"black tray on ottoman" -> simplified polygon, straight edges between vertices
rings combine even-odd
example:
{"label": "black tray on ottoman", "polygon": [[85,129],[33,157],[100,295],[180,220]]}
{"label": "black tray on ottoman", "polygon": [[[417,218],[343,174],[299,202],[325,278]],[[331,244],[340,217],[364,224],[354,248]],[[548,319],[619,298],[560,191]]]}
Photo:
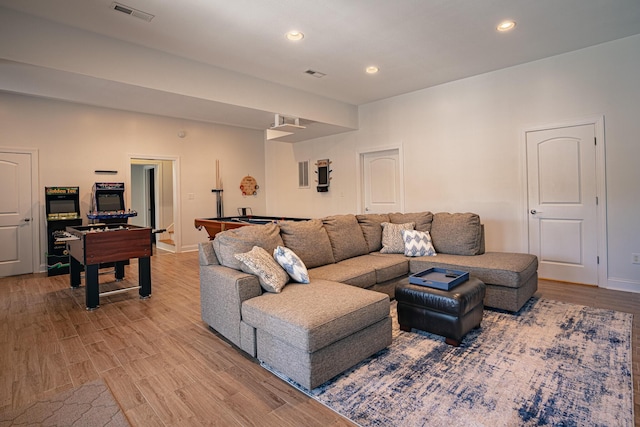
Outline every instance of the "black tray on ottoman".
{"label": "black tray on ottoman", "polygon": [[398,320],[401,330],[408,331],[414,328],[446,337],[445,342],[451,345],[459,346],[463,337],[472,329],[479,327],[481,322],[484,308],[483,303],[486,287],[484,283],[475,277],[470,277],[469,279],[450,290],[442,290],[420,285],[411,284],[408,279],[396,287],[395,296],[397,303]]}

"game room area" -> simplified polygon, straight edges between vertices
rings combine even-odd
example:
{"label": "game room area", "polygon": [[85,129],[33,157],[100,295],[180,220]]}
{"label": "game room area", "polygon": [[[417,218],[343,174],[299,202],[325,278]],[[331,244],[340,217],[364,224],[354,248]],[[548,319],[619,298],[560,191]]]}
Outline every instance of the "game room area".
{"label": "game room area", "polygon": [[0,426],[37,425],[117,426],[258,426],[297,427],[452,426],[513,427],[541,425],[640,427],[640,175],[640,2],[633,0],[292,1],[0,0]]}

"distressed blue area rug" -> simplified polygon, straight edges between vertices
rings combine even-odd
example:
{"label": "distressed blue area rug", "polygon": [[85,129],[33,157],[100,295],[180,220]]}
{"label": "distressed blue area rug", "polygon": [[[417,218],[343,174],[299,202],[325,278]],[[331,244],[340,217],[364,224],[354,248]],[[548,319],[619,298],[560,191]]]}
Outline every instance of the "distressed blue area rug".
{"label": "distressed blue area rug", "polygon": [[[634,426],[631,351],[632,314],[599,309],[548,300],[533,298],[516,314],[485,310],[481,328],[469,333],[458,348],[446,345],[442,337],[422,332],[401,332],[395,319],[392,345],[337,377],[310,391],[266,367],[302,391],[345,417],[362,426]],[[395,317],[395,302],[391,311]]]}

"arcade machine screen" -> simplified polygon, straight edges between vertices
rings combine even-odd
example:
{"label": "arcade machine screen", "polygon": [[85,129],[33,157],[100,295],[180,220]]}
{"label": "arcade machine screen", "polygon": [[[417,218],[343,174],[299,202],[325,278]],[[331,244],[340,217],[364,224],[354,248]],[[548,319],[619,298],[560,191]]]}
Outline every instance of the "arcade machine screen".
{"label": "arcade machine screen", "polygon": [[62,199],[60,200],[49,200],[49,214],[71,213],[75,213],[78,211],[75,200],[68,200]]}
{"label": "arcade machine screen", "polygon": [[116,193],[97,193],[96,196],[97,211],[107,212],[124,211],[124,201],[120,194]]}

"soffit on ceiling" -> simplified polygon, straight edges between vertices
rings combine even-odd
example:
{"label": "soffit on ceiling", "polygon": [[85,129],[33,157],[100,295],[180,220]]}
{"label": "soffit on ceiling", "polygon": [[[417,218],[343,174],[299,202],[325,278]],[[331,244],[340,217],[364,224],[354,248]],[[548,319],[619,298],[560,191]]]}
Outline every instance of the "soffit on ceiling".
{"label": "soffit on ceiling", "polygon": [[[298,89],[356,105],[567,52],[640,33],[640,3],[636,0],[490,0],[348,0],[301,1],[297,0],[182,0],[173,2],[149,0],[124,0],[120,2],[155,16],[151,23],[111,10],[112,0],[0,0],[0,5],[61,23]],[[494,28],[500,21],[508,18],[517,21],[516,30],[508,34],[499,34]],[[292,28],[305,32],[305,39],[296,43],[288,42],[283,34]],[[382,70],[375,76],[365,75],[364,68],[373,63]],[[323,72],[326,76],[319,79],[304,73],[307,68]]]}
{"label": "soffit on ceiling", "polygon": [[[123,0],[119,2],[155,16],[148,22],[114,11],[111,0],[0,0],[0,6],[75,28],[261,80],[352,105],[358,105],[575,50],[640,33],[640,3],[636,0],[448,0],[333,0],[313,1],[291,0],[184,0],[169,2],[150,0]],[[272,122],[273,112],[243,107],[95,78],[13,62],[4,57],[2,90],[127,110],[265,130]],[[307,131],[285,137],[283,141],[294,142],[352,130],[344,127],[312,122]],[[495,25],[507,18],[518,22],[515,31],[504,35],[495,31]],[[298,43],[287,42],[283,33],[292,29],[303,31],[306,37]],[[364,74],[364,68],[372,64],[380,66],[380,73],[372,76]],[[310,69],[326,73],[325,77],[317,78],[304,73]]]}

